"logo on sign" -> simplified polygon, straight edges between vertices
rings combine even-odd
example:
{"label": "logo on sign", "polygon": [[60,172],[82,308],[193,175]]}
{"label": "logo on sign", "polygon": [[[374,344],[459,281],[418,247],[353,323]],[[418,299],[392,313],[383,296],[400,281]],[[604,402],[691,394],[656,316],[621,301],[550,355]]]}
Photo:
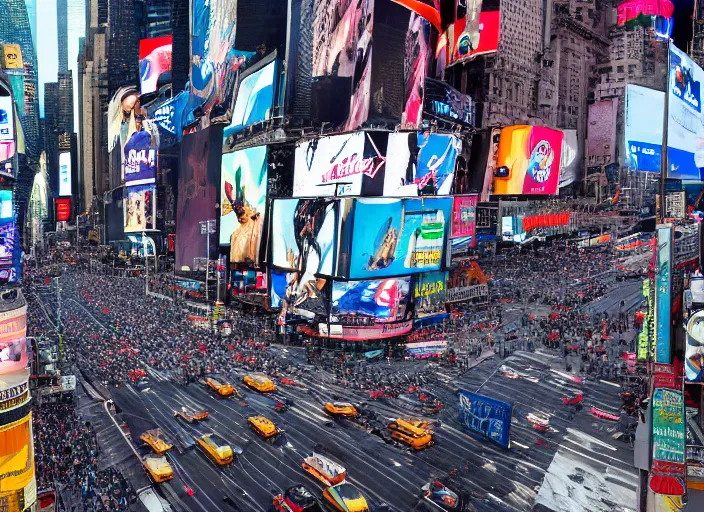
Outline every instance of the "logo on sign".
{"label": "logo on sign", "polygon": [[125,165],[125,174],[132,174],[140,172],[140,166],[143,164],[147,165],[152,169],[155,165],[155,155],[156,153],[154,149],[140,149],[142,150],[131,149],[128,153],[128,159]]}
{"label": "logo on sign", "polygon": [[322,183],[333,182],[340,179],[354,175],[363,174],[371,178],[374,178],[385,162],[385,158],[380,157],[366,158],[360,159],[356,152],[348,157],[343,158],[341,162],[336,164],[328,171],[322,175]]}
{"label": "logo on sign", "polygon": [[554,159],[554,152],[550,144],[547,140],[541,140],[535,147],[531,153],[528,169],[528,172],[533,179],[538,183],[546,183],[550,177],[552,166]]}

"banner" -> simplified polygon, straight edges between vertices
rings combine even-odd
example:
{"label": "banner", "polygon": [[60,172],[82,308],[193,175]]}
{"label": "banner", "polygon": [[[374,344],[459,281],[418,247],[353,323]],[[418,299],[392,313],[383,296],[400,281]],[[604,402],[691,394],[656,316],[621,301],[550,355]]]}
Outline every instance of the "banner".
{"label": "banner", "polygon": [[642,295],[648,300],[648,309],[644,316],[644,318],[641,331],[638,336],[637,355],[637,359],[641,361],[647,360],[648,356],[650,330],[649,329],[650,325],[651,305],[652,301],[650,295],[650,279],[644,279],[642,289]]}
{"label": "banner", "polygon": [[671,341],[671,310],[672,302],[671,297],[672,275],[672,246],[673,230],[671,225],[658,225],[657,230],[657,263],[655,308],[656,306],[656,338],[655,343],[656,349],[655,362],[668,364],[672,362],[670,349]]}
{"label": "banner", "polygon": [[221,246],[230,246],[230,263],[241,263],[258,264],[262,232],[265,220],[268,169],[267,146],[257,146],[222,155],[220,201],[220,230],[219,241]]}
{"label": "banner", "polygon": [[457,157],[462,148],[461,140],[453,135],[423,132],[421,130],[418,134],[418,146],[419,150],[415,181],[423,195],[449,195],[452,191],[452,187],[454,179],[455,165]]}
{"label": "banner", "polygon": [[406,351],[411,356],[418,359],[423,359],[431,357],[439,357],[446,353],[448,344],[447,340],[439,340],[435,341],[427,341],[406,343]]}
{"label": "banner", "polygon": [[411,289],[410,278],[405,277],[380,280],[346,281],[335,281],[332,285],[332,300],[331,313],[335,323],[339,323],[347,326],[368,326],[376,324],[402,321],[407,319],[409,298]]}
{"label": "banner", "polygon": [[439,270],[444,262],[444,253],[446,246],[446,232],[450,226],[452,198],[412,199],[356,199],[354,206],[354,217],[350,258],[349,279],[364,279],[395,276],[428,271]]}
{"label": "banner", "polygon": [[18,383],[11,378],[3,377],[10,374],[19,373],[23,374],[26,381],[27,367],[29,356],[28,351],[31,349],[27,343],[26,337],[27,327],[27,307],[23,306],[14,310],[3,313],[0,317],[0,390],[4,390],[11,387],[15,387]]}
{"label": "banner", "polygon": [[476,247],[476,210],[478,199],[478,195],[475,194],[466,196],[454,196],[453,203],[452,229],[451,238],[466,237],[471,237],[470,247]]}
{"label": "banner", "polygon": [[447,284],[446,302],[458,302],[470,300],[481,297],[488,296],[488,289],[487,280],[476,261],[468,261],[460,263],[463,266],[451,270]]}
{"label": "banner", "polygon": [[510,431],[513,405],[478,394],[464,391],[459,391],[458,420],[461,425],[468,429],[481,434],[507,449],[510,444]]}
{"label": "banner", "polygon": [[683,495],[686,487],[685,480],[685,444],[686,440],[685,425],[684,399],[681,391],[669,389],[656,388],[653,394],[652,403],[652,434],[653,458],[650,483],[650,489],[657,494]]}
{"label": "banner", "polygon": [[[341,339],[353,341],[358,341],[382,339],[406,335],[412,330],[413,324],[412,319],[404,322],[383,324],[365,327],[355,327],[334,325],[330,324],[330,336],[327,332],[327,324],[323,323],[319,324],[319,332],[321,336],[336,339]],[[342,334],[333,334],[335,329],[341,327]]]}
{"label": "banner", "polygon": [[[467,30],[467,17],[463,17],[455,21],[454,26],[449,63],[459,62],[473,58],[479,55],[494,53],[497,51],[500,37],[500,10],[490,10],[479,12],[479,22],[476,30]],[[470,22],[470,28],[474,25]]]}
{"label": "banner", "polygon": [[4,69],[24,69],[24,64],[20,44],[4,44],[2,45],[4,57]]}
{"label": "banner", "polygon": [[438,315],[442,315],[446,314],[445,301],[446,303],[446,290],[447,272],[426,272],[428,273],[419,274],[414,287],[415,311],[417,319]]}

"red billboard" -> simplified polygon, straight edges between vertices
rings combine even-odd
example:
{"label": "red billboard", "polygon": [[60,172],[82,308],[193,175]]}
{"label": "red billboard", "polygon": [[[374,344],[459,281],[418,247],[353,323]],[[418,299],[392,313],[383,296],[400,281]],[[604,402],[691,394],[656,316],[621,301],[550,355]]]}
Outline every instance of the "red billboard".
{"label": "red billboard", "polygon": [[472,247],[476,246],[476,241],[474,238],[475,232],[476,210],[478,199],[478,194],[454,197],[451,238],[466,237],[472,237],[473,239],[470,245]]}
{"label": "red billboard", "polygon": [[141,93],[146,94],[154,92],[158,89],[158,83],[159,79],[163,74],[170,73],[172,68],[172,35],[167,36],[140,40],[139,50],[140,66],[140,79]]}
{"label": "red billboard", "polygon": [[478,33],[472,35],[466,31],[466,19],[462,18],[455,21],[452,39],[451,54],[449,60],[450,63],[471,57],[496,52],[498,48],[500,33],[500,10],[493,11],[481,11],[479,18],[479,22]]}
{"label": "red billboard", "polygon": [[71,198],[60,198],[56,200],[56,221],[69,221],[71,217]]}

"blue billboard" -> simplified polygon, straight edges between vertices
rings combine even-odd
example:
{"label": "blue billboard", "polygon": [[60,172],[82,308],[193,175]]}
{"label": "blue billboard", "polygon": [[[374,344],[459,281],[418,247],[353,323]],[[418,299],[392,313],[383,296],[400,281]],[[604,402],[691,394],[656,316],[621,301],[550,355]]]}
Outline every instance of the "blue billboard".
{"label": "blue billboard", "polygon": [[274,60],[241,79],[236,94],[231,122],[224,130],[224,139],[241,131],[247,127],[271,119],[274,98],[277,62]]}
{"label": "blue billboard", "polygon": [[453,135],[418,132],[418,143],[419,153],[415,178],[419,190],[429,195],[447,195],[451,194],[454,177],[455,162],[461,149],[461,142],[459,138]]}
{"label": "blue billboard", "polygon": [[406,319],[408,305],[410,293],[410,277],[377,280],[349,281],[334,281],[332,288],[332,315],[345,317],[349,319],[372,318],[374,323],[380,323],[402,321]]}
{"label": "blue billboard", "polygon": [[481,434],[505,448],[509,448],[512,411],[513,405],[471,392],[459,391],[458,420],[463,427]]}
{"label": "blue billboard", "polygon": [[355,201],[354,211],[352,245],[349,274],[349,279],[375,279],[430,271],[441,270],[446,242],[446,236],[451,225],[453,198],[408,199],[359,199]]}

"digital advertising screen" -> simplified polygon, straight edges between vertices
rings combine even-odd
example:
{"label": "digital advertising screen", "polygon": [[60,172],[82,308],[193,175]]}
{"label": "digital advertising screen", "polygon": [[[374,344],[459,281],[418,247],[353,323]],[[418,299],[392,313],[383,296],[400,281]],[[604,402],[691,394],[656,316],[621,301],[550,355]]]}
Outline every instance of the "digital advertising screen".
{"label": "digital advertising screen", "polygon": [[415,312],[416,318],[424,318],[437,315],[442,315],[446,314],[446,291],[448,272],[428,272],[420,274],[416,277],[414,288]]}
{"label": "digital advertising screen", "polygon": [[376,199],[359,199],[355,200],[349,275],[349,279],[375,279],[438,270],[442,265],[446,242],[446,235],[450,229],[452,210],[452,198],[404,199]]}
{"label": "digital advertising screen", "polygon": [[163,37],[144,39],[140,40],[139,45],[140,86],[141,94],[147,94],[157,91],[159,79],[164,75],[170,74],[172,69],[172,47],[173,35],[163,36]]}
{"label": "digital advertising screen", "polygon": [[332,303],[331,314],[336,317],[336,322],[346,325],[362,325],[403,321],[407,319],[409,299],[411,291],[411,281],[409,277],[402,277],[377,280],[347,281],[335,281],[332,285]]}
{"label": "digital advertising screen", "polygon": [[155,221],[156,217],[156,208],[155,185],[143,185],[126,188],[123,201],[124,219],[124,233],[133,233],[156,229]]}
{"label": "digital advertising screen", "polygon": [[327,292],[327,280],[323,278],[315,278],[307,273],[291,272],[272,270],[271,275],[270,307],[282,310],[279,319],[283,320],[288,313],[309,319],[327,315],[329,296]]}
{"label": "digital advertising screen", "polygon": [[306,281],[313,280],[317,274],[332,276],[335,270],[335,258],[336,228],[335,201],[318,197],[317,199],[278,199],[273,201],[271,222],[274,227],[271,231],[271,265],[280,268],[303,273],[302,279]]}
{"label": "digital advertising screen", "polygon": [[59,187],[58,196],[72,196],[72,172],[71,153],[65,152],[59,154]]}
{"label": "digital advertising screen", "polygon": [[562,131],[547,128],[524,125],[519,125],[502,128],[498,147],[497,166],[493,183],[493,193],[497,195],[553,195],[557,193],[559,181],[562,143],[564,135]]}
{"label": "digital advertising screen", "polygon": [[[0,161],[8,160],[14,156],[16,144],[15,139],[14,114],[12,98],[9,94],[0,96]],[[4,90],[0,89],[0,93],[5,92]]]}
{"label": "digital advertising screen", "polygon": [[13,219],[0,223],[0,284],[17,282],[21,276],[21,249],[19,243],[18,234],[15,221]]}
{"label": "digital advertising screen", "polygon": [[626,89],[624,130],[625,142],[625,164],[632,170],[651,172],[660,172],[663,123],[663,113],[665,97],[664,92],[632,84],[627,84]]}
{"label": "digital advertising screen", "polygon": [[224,130],[224,139],[241,131],[247,127],[271,119],[273,105],[274,101],[277,65],[276,59],[267,64],[241,79],[237,88],[231,122]]}
{"label": "digital advertising screen", "polygon": [[[182,137],[178,186],[176,224],[176,265],[178,270],[185,266],[194,269],[194,258],[204,258],[206,250],[206,235],[201,235],[200,222],[217,219],[219,214],[216,208],[218,201],[218,189],[221,170],[222,132],[222,125],[212,125],[211,127]],[[218,235],[210,235],[211,246],[210,251],[214,252],[218,244]]]}
{"label": "digital advertising screen", "polygon": [[449,195],[452,190],[456,159],[462,147],[460,140],[457,136],[434,133],[418,132],[418,144],[419,152],[415,178],[418,188],[426,195]]}
{"label": "digital advertising screen", "polygon": [[0,190],[0,221],[10,220],[14,218],[13,191],[11,190]]}
{"label": "digital advertising screen", "polygon": [[149,132],[145,130],[140,130],[133,133],[123,147],[124,156],[123,161],[123,179],[127,185],[134,185],[150,183],[154,183],[156,178],[157,160],[157,148]]}
{"label": "digital advertising screen", "polygon": [[231,294],[235,296],[251,294],[266,294],[268,289],[267,273],[254,270],[232,270],[230,280],[231,288]]}
{"label": "digital advertising screen", "polygon": [[361,131],[353,133],[319,138],[300,142],[296,144],[293,193],[293,197],[338,196],[361,195],[363,175],[375,175],[375,159],[364,159],[365,133]]}
{"label": "digital advertising screen", "polygon": [[422,121],[422,113],[424,98],[424,85],[428,69],[428,64],[431,53],[429,41],[430,37],[430,24],[421,16],[411,11],[405,44],[406,52],[404,64],[405,92],[405,103],[401,123],[403,129],[418,129]]}
{"label": "digital advertising screen", "polygon": [[701,85],[704,80],[704,71],[674,45],[668,45],[670,49],[670,62],[668,96],[669,114],[667,139],[669,168],[667,174],[669,178],[673,178],[698,181],[702,179],[701,169],[704,165],[704,144],[700,142],[703,122]]}
{"label": "digital advertising screen", "polygon": [[475,231],[476,233],[476,211],[478,200],[478,194],[463,196],[454,196],[453,203],[452,225],[451,238],[464,237],[472,237],[472,247],[476,246]]}
{"label": "digital advertising screen", "polygon": [[71,220],[71,198],[57,198],[55,202],[56,206],[56,220],[60,222],[67,221]]}
{"label": "digital advertising screen", "polygon": [[267,146],[257,146],[229,153],[223,154],[221,167],[220,234],[219,242],[221,246],[230,246],[230,263],[258,263],[262,232],[265,219],[268,167]]}
{"label": "digital advertising screen", "polygon": [[383,195],[389,197],[409,197],[418,195],[418,186],[414,183],[415,165],[412,156],[417,151],[417,132],[395,132],[388,135],[386,155],[386,162],[384,172],[384,191]]}
{"label": "digital advertising screen", "polygon": [[27,325],[26,316],[27,306],[22,307],[6,312],[0,313],[0,389],[5,387],[1,385],[4,380],[2,376],[13,373],[25,371],[28,363],[28,350],[26,336]]}

